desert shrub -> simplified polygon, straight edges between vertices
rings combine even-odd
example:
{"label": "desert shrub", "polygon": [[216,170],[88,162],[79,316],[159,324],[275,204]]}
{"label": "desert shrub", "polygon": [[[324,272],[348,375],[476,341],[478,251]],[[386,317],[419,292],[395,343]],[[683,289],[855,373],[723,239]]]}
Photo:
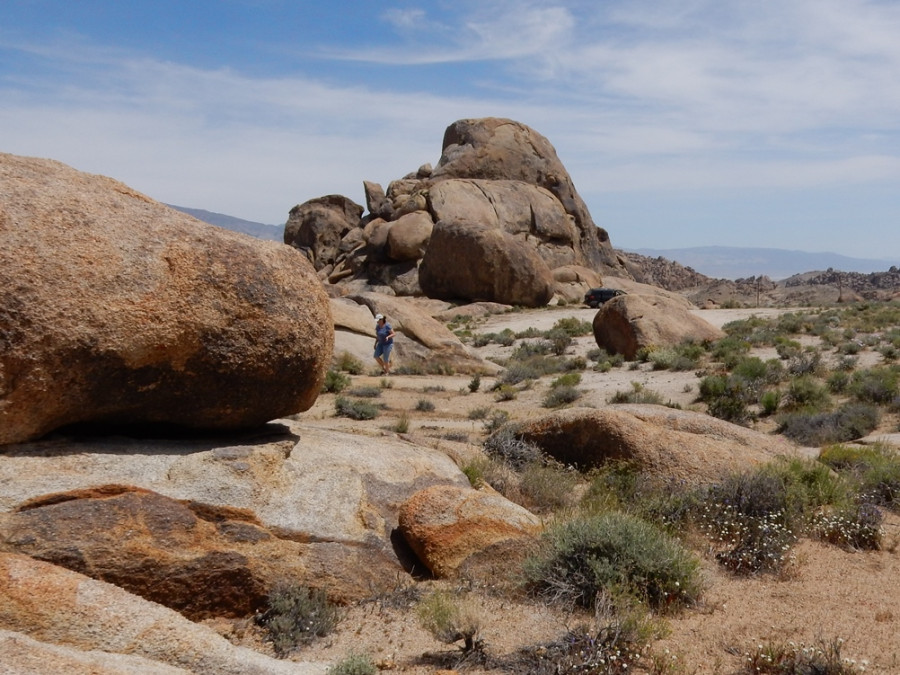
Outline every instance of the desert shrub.
{"label": "desert shrub", "polygon": [[513,429],[508,426],[501,426],[484,441],[483,447],[489,455],[500,459],[512,467],[521,468],[537,461],[541,461],[543,457],[541,450],[538,446],[517,437]]}
{"label": "desert shrub", "polygon": [[856,675],[862,672],[852,661],[841,657],[841,640],[833,640],[829,642],[820,642],[817,646],[789,643],[770,643],[760,644],[751,652],[745,655],[740,669],[734,675]]}
{"label": "desert shrub", "polygon": [[601,592],[598,596],[592,624],[571,628],[560,638],[547,644],[527,646],[496,664],[498,670],[515,675],[558,675],[562,673],[583,673],[595,675],[625,675],[631,672],[645,672],[661,675],[675,672],[668,668],[670,664],[655,666],[653,655],[647,652],[647,645],[654,639],[665,636],[665,626],[640,604],[627,596]]}
{"label": "desert shrub", "polygon": [[593,327],[591,322],[581,320],[575,317],[567,317],[557,320],[553,327],[554,330],[560,330],[572,337],[576,337],[589,335],[593,333]]}
{"label": "desert shrub", "polygon": [[361,361],[347,351],[343,351],[336,359],[335,367],[339,370],[355,375],[361,375],[364,371],[364,367]]}
{"label": "desert shrub", "polygon": [[292,583],[284,582],[276,585],[269,594],[266,610],[257,617],[257,621],[266,631],[276,653],[280,657],[285,657],[297,648],[329,633],[336,627],[339,617],[338,609],[329,602],[324,591],[311,589]]}
{"label": "desert shrub", "polygon": [[703,378],[699,385],[699,399],[707,403],[707,412],[712,416],[735,423],[743,423],[751,416],[747,404],[755,399],[754,390],[745,378],[738,376],[709,375]]}
{"label": "desert shrub", "polygon": [[878,409],[872,405],[857,403],[848,403],[836,411],[819,413],[799,412],[787,413],[780,417],[778,431],[797,443],[813,447],[853,440],[865,436],[878,426],[880,415]]}
{"label": "desert shrub", "polygon": [[812,532],[822,540],[845,549],[860,550],[875,550],[880,549],[883,535],[882,525],[884,517],[880,509],[875,505],[866,501],[862,501],[839,509],[821,513],[816,516],[812,525]]}
{"label": "desert shrub", "polygon": [[781,401],[781,393],[778,389],[764,391],[760,396],[759,403],[762,415],[773,415],[777,410]]}
{"label": "desert shrub", "polygon": [[788,409],[804,409],[812,411],[826,409],[830,404],[830,398],[826,387],[808,375],[802,375],[789,381],[786,394]]}
{"label": "desert shrub", "polygon": [[611,511],[598,514],[587,514],[554,524],[543,534],[541,551],[525,561],[524,572],[532,592],[550,600],[594,608],[599,592],[621,590],[659,610],[692,604],[700,595],[699,562],[679,542],[650,523],[631,515]]}
{"label": "desert shrub", "polygon": [[352,653],[337,663],[327,669],[326,675],[376,675],[379,671],[373,660],[368,655]]}
{"label": "desert shrub", "polygon": [[762,572],[772,572],[780,570],[789,558],[790,549],[796,538],[791,526],[791,517],[788,506],[788,493],[784,481],[778,476],[765,471],[730,475],[726,480],[709,487],[698,520],[699,527],[720,550],[715,556],[719,563],[737,574],[747,575]]}
{"label": "desert shrub", "polygon": [[509,412],[502,410],[490,410],[488,415],[483,419],[483,426],[485,433],[492,434],[501,429],[509,422]]}
{"label": "desert shrub", "polygon": [[820,455],[820,461],[853,479],[859,492],[865,499],[877,505],[890,507],[896,509],[900,501],[900,456],[887,446],[878,444],[864,447],[854,447],[837,444],[823,449]]}
{"label": "desert shrub", "polygon": [[581,371],[587,369],[587,360],[583,357],[579,356],[566,359],[562,361],[560,369],[561,371],[566,372]]}
{"label": "desert shrub", "polygon": [[846,391],[851,379],[849,373],[840,369],[831,373],[826,380],[826,385],[830,392],[837,394],[843,393]]}
{"label": "desert shrub", "polygon": [[571,505],[574,498],[574,490],[578,481],[577,475],[561,466],[556,464],[548,464],[538,461],[526,465],[522,470],[519,479],[519,491],[525,503],[521,505],[536,513],[545,513],[557,510]]}
{"label": "desert shrub", "polygon": [[481,383],[481,377],[479,373],[475,373],[472,378],[468,384],[468,388],[471,393],[475,393],[479,390]]}
{"label": "desert shrub", "polygon": [[672,347],[664,347],[653,351],[649,353],[648,359],[652,365],[653,370],[687,371],[696,368],[699,364],[700,359],[705,352],[703,347],[695,343],[686,342]]}
{"label": "desert shrub", "polygon": [[368,420],[373,419],[378,416],[379,411],[378,407],[373,404],[363,400],[346,398],[342,396],[338,396],[335,402],[336,416],[345,417],[356,420]]}
{"label": "desert shrub", "polygon": [[787,366],[787,371],[793,376],[813,375],[819,372],[821,368],[821,355],[818,351],[810,350],[805,350],[799,354],[788,359]]}
{"label": "desert shrub", "polygon": [[370,386],[366,386],[362,387],[358,387],[347,390],[347,394],[361,398],[376,398],[381,396],[382,390],[380,387]]}
{"label": "desert shrub", "polygon": [[419,362],[409,362],[405,363],[402,363],[392,369],[392,373],[400,375],[409,375],[416,376],[425,374],[425,366]]}
{"label": "desert shrub", "polygon": [[477,636],[483,623],[483,614],[474,597],[466,594],[459,594],[441,590],[437,590],[421,599],[416,608],[416,612],[421,626],[427,630],[439,641],[449,644],[462,640],[464,643],[463,652],[471,652],[480,646]]}
{"label": "desert shrub", "polygon": [[879,404],[890,403],[900,392],[898,388],[898,370],[891,367],[878,367],[855,372],[848,387],[848,393],[858,401]]}
{"label": "desert shrub", "polygon": [[554,387],[550,390],[544,398],[542,404],[546,408],[558,408],[575,402],[582,396],[582,392],[574,386],[563,385]]}
{"label": "desert shrub", "polygon": [[415,407],[415,411],[426,412],[430,412],[435,410],[435,404],[431,400],[422,398],[418,400]]}
{"label": "desert shrub", "polygon": [[802,351],[802,346],[800,342],[782,337],[778,337],[775,341],[775,349],[780,359],[785,360],[798,356]]}
{"label": "desert shrub", "polygon": [[323,391],[330,393],[339,393],[348,387],[351,383],[351,378],[347,375],[334,369],[329,369],[326,374],[323,386]]}
{"label": "desert shrub", "polygon": [[645,388],[640,382],[632,382],[632,391],[617,391],[608,399],[609,403],[638,403],[663,404],[663,398],[658,392]]}
{"label": "desert shrub", "polygon": [[569,333],[562,329],[552,329],[547,334],[547,340],[550,351],[557,356],[562,356],[574,340]]}
{"label": "desert shrub", "polygon": [[517,398],[518,392],[513,385],[503,383],[495,391],[495,398],[498,402],[515,400]]}
{"label": "desert shrub", "polygon": [[481,420],[486,419],[490,411],[489,407],[481,406],[472,409],[468,411],[467,416],[468,420]]}
{"label": "desert shrub", "polygon": [[570,372],[563,374],[553,380],[550,384],[551,388],[562,387],[574,387],[581,383],[581,374],[577,372]]}
{"label": "desert shrub", "polygon": [[379,382],[379,388],[383,390],[388,389],[393,389],[393,381],[392,381],[386,377],[382,377]]}
{"label": "desert shrub", "polygon": [[749,342],[739,337],[729,336],[720,340],[713,344],[711,351],[713,357],[724,364],[726,368],[731,368],[738,362],[740,358],[750,350],[751,346]]}

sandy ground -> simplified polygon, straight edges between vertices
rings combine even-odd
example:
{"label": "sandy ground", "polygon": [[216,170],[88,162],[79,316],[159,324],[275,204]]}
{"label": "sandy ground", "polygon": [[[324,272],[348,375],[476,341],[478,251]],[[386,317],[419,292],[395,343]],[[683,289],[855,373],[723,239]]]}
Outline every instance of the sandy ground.
{"label": "sandy ground", "polygon": [[[709,552],[701,550],[706,588],[701,605],[666,619],[670,635],[654,644],[653,650],[674,657],[684,673],[726,675],[736,671],[745,653],[764,641],[792,641],[806,644],[843,639],[843,656],[854,659],[870,673],[900,673],[900,557],[896,551],[900,536],[900,517],[889,515],[885,525],[888,548],[877,552],[850,552],[804,540],[795,549],[793,562],[785,575],[737,579],[721,571]],[[552,378],[546,378],[511,401],[498,402],[489,390],[493,379],[484,377],[480,391],[469,392],[470,376],[393,376],[387,381],[373,374],[353,377],[353,387],[387,387],[377,400],[386,407],[375,421],[360,422],[334,417],[334,395],[323,395],[312,409],[300,417],[304,423],[367,435],[392,433],[399,419],[408,418],[410,434],[430,444],[476,448],[484,438],[484,422],[470,419],[473,409],[506,410],[513,419],[544,413],[541,403]],[[351,652],[370,654],[385,670],[408,673],[434,673],[440,669],[426,654],[449,650],[419,626],[410,602],[399,591],[396,597],[348,608],[337,632],[300,651],[299,659],[338,661]],[[551,641],[587,617],[484,591],[478,593],[483,610],[485,648],[493,655],[507,654],[518,648]],[[634,381],[687,408],[696,407],[697,374],[653,371],[645,364],[633,371],[626,366],[603,374],[585,370],[580,388],[586,392],[579,405],[602,406],[616,390],[630,389]],[[590,322],[597,310],[566,307],[494,316],[480,322],[474,332],[522,331],[530,326],[545,331],[560,318],[572,316]],[[752,315],[769,316],[786,310],[775,309],[743,310],[696,310],[697,314],[716,326]],[[577,339],[570,353],[581,354],[596,346],[591,336]],[[486,356],[503,357],[509,350],[492,344],[478,351]],[[433,411],[418,410],[423,400],[434,406]],[[438,582],[423,582],[425,588]]]}

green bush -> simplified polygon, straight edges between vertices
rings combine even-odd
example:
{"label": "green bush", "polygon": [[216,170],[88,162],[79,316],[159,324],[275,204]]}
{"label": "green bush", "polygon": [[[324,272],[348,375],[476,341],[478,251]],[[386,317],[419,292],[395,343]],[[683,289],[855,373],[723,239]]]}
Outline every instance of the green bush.
{"label": "green bush", "polygon": [[593,327],[591,322],[581,320],[575,317],[567,317],[559,319],[554,325],[552,329],[563,331],[571,337],[576,337],[590,335],[593,331]]}
{"label": "green bush", "polygon": [[519,482],[519,490],[525,503],[520,504],[535,513],[547,513],[572,505],[578,479],[575,473],[555,464],[547,465],[540,461],[527,464],[522,470]]}
{"label": "green bush", "polygon": [[558,408],[573,403],[582,396],[582,392],[574,386],[557,386],[552,388],[545,397],[542,404],[546,408]]}
{"label": "green bush", "polygon": [[416,411],[425,412],[430,412],[435,410],[435,404],[428,399],[418,399],[415,408]]}
{"label": "green bush", "polygon": [[736,423],[743,423],[751,416],[747,405],[756,398],[754,390],[745,378],[738,376],[709,375],[703,378],[699,385],[699,399],[707,403],[708,414],[717,418]]}
{"label": "green bush", "polygon": [[363,373],[364,367],[362,362],[348,352],[344,351],[338,357],[336,361],[336,368],[341,371],[344,371],[353,375],[359,375]]}
{"label": "green bush", "polygon": [[348,375],[332,369],[329,369],[326,374],[323,386],[323,391],[330,393],[339,393],[348,387],[351,383],[351,379]]}
{"label": "green bush", "polygon": [[691,604],[700,596],[699,561],[675,540],[656,527],[637,517],[613,511],[594,515],[584,515],[552,525],[543,535],[541,551],[527,560],[524,568],[526,579],[534,592],[550,600],[594,607],[599,592],[626,592],[659,610]]}
{"label": "green bush", "polygon": [[569,372],[564,374],[563,374],[556,378],[551,383],[551,388],[562,387],[573,387],[579,385],[581,382],[581,374],[577,372]]}
{"label": "green bush", "polygon": [[827,408],[830,404],[830,398],[826,388],[810,376],[804,375],[794,378],[789,382],[786,395],[788,408],[796,410],[803,409],[814,411],[819,411]]}
{"label": "green bush", "polygon": [[292,583],[284,582],[276,585],[270,592],[266,610],[258,616],[257,621],[266,631],[276,653],[280,657],[285,657],[297,648],[333,631],[339,621],[339,614],[337,608],[329,602],[324,591],[311,589]]}
{"label": "green bush", "polygon": [[355,399],[349,399],[342,396],[338,396],[335,402],[336,416],[345,417],[356,420],[367,420],[374,419],[379,413],[378,407],[373,404],[366,401]]}
{"label": "green bush", "polygon": [[898,369],[891,367],[879,367],[855,372],[848,387],[848,392],[858,401],[877,404],[885,404],[891,402],[900,392],[898,388]]}
{"label": "green bush", "polygon": [[872,446],[856,447],[841,445],[834,445],[824,449],[820,454],[820,461],[853,479],[859,492],[864,499],[878,505],[897,509],[900,504],[900,455],[887,446],[877,444]]}
{"label": "green bush", "polygon": [[639,382],[632,382],[632,391],[617,391],[608,399],[610,403],[634,403],[663,404],[663,398],[658,392],[647,389]]}
{"label": "green bush", "polygon": [[337,663],[327,669],[326,675],[375,675],[379,672],[377,667],[371,658],[366,655],[352,653]]}
{"label": "green bush", "polygon": [[836,510],[824,512],[817,515],[813,523],[813,533],[822,540],[845,549],[860,550],[878,550],[881,546],[883,535],[882,525],[884,517],[882,512],[876,505],[866,502],[861,502]]}
{"label": "green bush", "polygon": [[481,383],[481,377],[479,373],[475,373],[472,378],[468,384],[468,388],[471,393],[475,393],[479,390]]}

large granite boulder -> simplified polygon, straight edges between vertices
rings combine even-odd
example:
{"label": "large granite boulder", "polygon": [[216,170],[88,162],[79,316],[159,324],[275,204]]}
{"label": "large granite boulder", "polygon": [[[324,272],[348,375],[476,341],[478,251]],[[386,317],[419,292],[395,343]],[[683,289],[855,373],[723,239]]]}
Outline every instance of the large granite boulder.
{"label": "large granite boulder", "polygon": [[499,560],[508,568],[513,552],[527,550],[542,528],[541,519],[493,491],[481,491],[456,486],[441,485],[428,488],[415,494],[402,505],[399,517],[399,530],[412,549],[436,577],[453,577],[464,567],[488,565],[490,559]]}
{"label": "large granite boulder", "polygon": [[428,296],[447,300],[462,299],[493,302],[530,307],[544,306],[552,298],[553,282],[550,268],[531,245],[500,229],[479,225],[470,225],[440,221],[435,224],[430,243],[419,269],[419,283]]}
{"label": "large granite boulder", "polygon": [[0,445],[39,437],[54,429],[77,422],[174,424],[198,428],[233,429],[252,426],[308,409],[318,396],[332,352],[333,332],[328,300],[310,265],[298,251],[205,224],[154,201],[109,178],[82,173],[57,162],[2,154],[0,158],[0,367]]}
{"label": "large granite boulder", "polygon": [[[171,609],[143,599],[113,585],[22,555],[0,552],[0,630],[11,631],[47,645],[59,645],[87,653],[99,652],[132,656],[133,660],[121,661],[122,669],[114,672],[169,674],[174,669],[181,669],[194,675],[325,675],[327,664],[277,660],[246,648],[235,646],[206,626],[192,622]],[[147,661],[167,665],[170,669],[143,670]],[[65,670],[53,671],[45,664],[44,669],[36,672],[80,672]],[[4,659],[0,664],[16,663]],[[85,670],[92,674],[103,670]]]}
{"label": "large granite boulder", "polygon": [[400,217],[390,228],[387,234],[386,244],[389,257],[398,262],[421,259],[427,247],[434,225],[432,218],[427,211],[416,211]]}
{"label": "large granite boulder", "polygon": [[615,298],[603,304],[593,319],[593,333],[598,346],[611,353],[623,354],[626,359],[632,360],[643,347],[650,349],[676,345],[686,341],[699,343],[714,341],[725,337],[725,332],[692,313],[684,303],[659,295],[639,295],[627,294]]}
{"label": "large granite boulder", "polygon": [[716,481],[732,471],[741,471],[768,463],[779,455],[788,455],[800,452],[783,438],[757,432],[699,413],[653,405],[628,404],[610,406],[600,409],[574,408],[551,412],[517,424],[514,431],[518,438],[536,445],[546,454],[561,462],[588,469],[617,461],[625,461],[648,473],[661,478],[681,480],[694,484]]}
{"label": "large granite boulder", "polygon": [[431,181],[455,178],[523,181],[544,188],[553,194],[573,220],[577,233],[575,262],[604,273],[617,272],[623,276],[629,276],[615,254],[606,231],[597,227],[552,144],[541,134],[522,123],[502,118],[459,119],[445,130],[441,158],[431,175]]}

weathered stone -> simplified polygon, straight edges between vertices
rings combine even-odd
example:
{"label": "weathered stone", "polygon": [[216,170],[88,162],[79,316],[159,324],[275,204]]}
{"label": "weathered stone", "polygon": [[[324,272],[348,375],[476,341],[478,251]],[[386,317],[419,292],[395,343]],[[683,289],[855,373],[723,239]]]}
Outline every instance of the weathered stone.
{"label": "weathered stone", "polygon": [[425,211],[416,211],[402,216],[394,222],[388,233],[386,244],[389,257],[396,261],[411,261],[418,260],[423,256],[428,244],[434,225],[430,215]]}
{"label": "weathered stone", "polygon": [[387,198],[383,189],[380,184],[368,181],[363,182],[367,210],[375,217],[382,218],[386,220],[390,220],[392,216],[393,210],[390,202]]}
{"label": "weathered stone", "polygon": [[439,221],[435,226],[428,248],[419,268],[419,281],[424,292],[429,296],[450,300],[455,299],[480,300],[531,307],[544,306],[552,296],[552,279],[550,269],[532,246],[499,229]]}
{"label": "weathered stone", "polygon": [[209,628],[191,621],[172,610],[129,593],[113,585],[19,554],[0,553],[0,629],[18,632],[43,643],[56,644],[85,651],[100,651],[112,654],[125,654],[185,670],[196,675],[325,675],[327,664],[305,663],[274,659],[248,649],[235,646]]}
{"label": "weathered stone", "polygon": [[341,241],[353,228],[359,228],[363,207],[341,195],[329,195],[310,200],[291,209],[284,233],[284,242],[304,252],[317,270],[336,262]]}
{"label": "weathered stone", "polygon": [[578,303],[583,302],[584,296],[589,289],[602,286],[603,282],[602,278],[596,271],[577,265],[567,265],[555,268],[552,271],[554,282],[554,294],[565,299],[568,303]]}
{"label": "weathered stone", "polygon": [[732,471],[740,471],[765,464],[777,456],[796,452],[790,444],[782,438],[767,435],[699,413],[652,405],[615,405],[600,409],[575,408],[557,411],[517,424],[515,432],[519,438],[537,445],[545,453],[561,462],[587,469],[600,466],[612,461],[626,461],[657,477],[700,483],[715,481]]}
{"label": "weathered stone", "polygon": [[623,276],[629,276],[613,250],[606,231],[595,226],[587,208],[551,144],[545,137],[525,125],[508,119],[493,118],[459,120],[448,127],[444,135],[442,156],[430,179],[433,182],[450,178],[456,178],[523,181],[549,190],[561,203],[566,213],[572,216],[578,233],[577,249],[580,257],[573,261],[604,273],[617,273]]}
{"label": "weathered stone", "polygon": [[418,492],[403,504],[400,511],[399,522],[400,531],[409,545],[431,572],[439,577],[454,576],[471,557],[479,557],[489,550],[507,552],[524,541],[531,542],[542,528],[539,518],[496,493],[452,486],[435,486]]}
{"label": "weathered stone", "polygon": [[688,341],[700,343],[720,339],[725,336],[724,332],[689,311],[682,304],[658,295],[651,296],[627,294],[615,298],[603,304],[593,319],[593,333],[598,346],[610,352],[624,355],[626,359],[633,360],[640,349],[673,346]]}
{"label": "weathered stone", "polygon": [[0,444],[36,438],[62,426],[78,422],[129,423],[166,423],[201,428],[233,429],[255,425],[309,408],[318,396],[331,355],[333,336],[327,298],[309,263],[295,249],[210,226],[156,202],[109,178],[84,174],[57,162],[2,154],[0,158],[0,374]]}
{"label": "weathered stone", "polygon": [[220,616],[246,617],[264,608],[269,591],[280,581],[288,578],[308,587],[324,589],[335,602],[355,601],[389,587],[402,569],[394,556],[377,547],[349,547],[340,543],[313,542],[301,543],[282,538],[266,527],[249,510],[178,501],[144,489],[117,485],[42,496],[20,506],[16,513],[0,514],[0,551],[23,553],[114,584],[126,590],[169,607],[194,620]]}

